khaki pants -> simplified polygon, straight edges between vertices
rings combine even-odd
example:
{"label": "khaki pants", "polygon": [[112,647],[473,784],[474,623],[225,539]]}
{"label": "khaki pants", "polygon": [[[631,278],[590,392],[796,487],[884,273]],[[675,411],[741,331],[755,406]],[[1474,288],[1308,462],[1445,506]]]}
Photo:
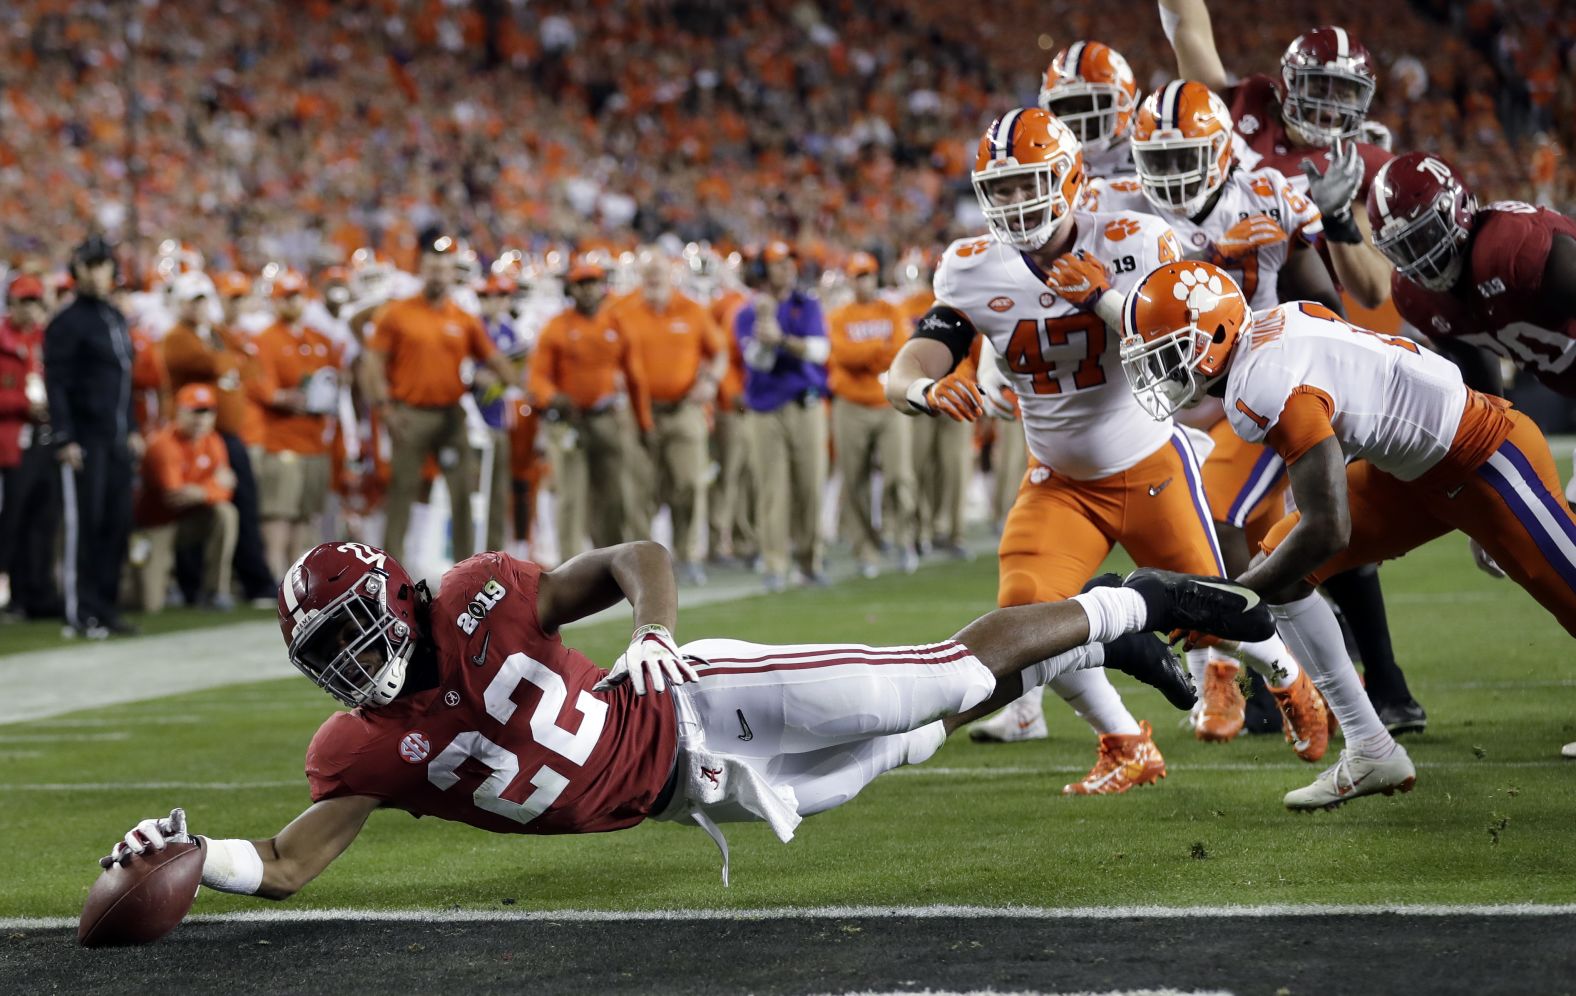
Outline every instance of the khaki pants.
{"label": "khaki pants", "polygon": [[428,453],[435,454],[450,495],[454,560],[461,560],[474,554],[475,537],[470,498],[472,483],[475,479],[470,448],[467,441],[464,409],[458,404],[443,408],[427,408],[394,403],[395,423],[390,426],[392,447],[391,476],[388,493],[385,550],[396,560],[401,559],[412,506],[421,488],[423,464]]}
{"label": "khaki pants", "polygon": [[598,413],[574,413],[568,418],[551,424],[549,436],[556,500],[556,520],[559,556],[564,561],[584,550],[587,532],[594,547],[611,546],[625,541],[628,524],[625,517],[630,487],[627,456],[633,444],[634,430],[622,411],[611,410]]}
{"label": "khaki pants", "polygon": [[479,483],[489,496],[486,536],[486,550],[499,551],[504,549],[510,512],[511,485],[510,436],[506,429],[489,429],[492,445],[491,480]]}
{"label": "khaki pants", "polygon": [[913,417],[913,469],[917,484],[916,498],[919,540],[923,542],[960,543],[963,531],[963,509],[968,468],[972,445],[972,425],[942,416],[921,416]]}
{"label": "khaki pants", "polygon": [[756,554],[756,531],[754,525],[754,472],[750,462],[750,450],[745,413],[734,411],[718,411],[713,436],[718,474],[711,487],[708,502],[710,528],[708,549],[713,556],[733,556],[749,559]]}
{"label": "khaki pants", "polygon": [[[882,501],[885,530],[900,550],[914,543],[914,485],[910,455],[909,424],[911,420],[889,406],[870,407],[835,398],[832,409],[832,430],[839,473],[842,480],[842,524],[851,534],[855,557],[865,564],[875,564],[880,558],[881,537],[873,512],[875,500]],[[882,474],[882,497],[872,496],[873,475],[878,466]]]}
{"label": "khaki pants", "polygon": [[994,477],[994,488],[992,510],[993,521],[999,529],[1005,523],[1006,517],[1019,492],[1019,488],[1027,468],[1026,439],[1021,422],[996,422],[996,434],[992,451],[992,469]]}
{"label": "khaki pants", "polygon": [[818,399],[806,405],[792,402],[770,412],[751,412],[747,414],[748,434],[755,471],[756,503],[756,526],[767,573],[781,577],[787,574],[791,541],[794,560],[806,575],[820,574],[822,563],[822,543],[819,531],[820,505],[827,474],[827,418],[824,404]]}
{"label": "khaki pants", "polygon": [[141,567],[139,582],[142,612],[157,612],[163,608],[178,547],[202,543],[204,550],[203,594],[229,593],[231,585],[231,564],[238,535],[239,517],[235,506],[227,502],[193,508],[175,522],[144,530],[150,544],[148,557]]}
{"label": "khaki pants", "polygon": [[707,426],[704,409],[698,404],[683,402],[671,409],[662,406],[654,411],[654,427],[649,452],[654,469],[653,506],[668,505],[672,518],[674,556],[682,563],[697,563],[700,554],[701,524],[706,521]]}

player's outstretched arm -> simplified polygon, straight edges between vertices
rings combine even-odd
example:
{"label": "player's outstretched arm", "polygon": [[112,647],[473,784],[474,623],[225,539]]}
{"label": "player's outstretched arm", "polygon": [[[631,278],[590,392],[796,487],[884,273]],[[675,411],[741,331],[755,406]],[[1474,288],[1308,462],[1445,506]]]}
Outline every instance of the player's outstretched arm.
{"label": "player's outstretched arm", "polygon": [[1344,304],[1317,252],[1305,245],[1289,248],[1287,262],[1279,272],[1277,279],[1277,296],[1280,301],[1310,301],[1325,305],[1338,315],[1345,315]]}
{"label": "player's outstretched arm", "polygon": [[149,850],[162,850],[170,843],[200,842],[204,847],[203,885],[216,890],[282,901],[300,890],[348,848],[380,801],[370,796],[345,796],[317,802],[272,838],[263,840],[219,839],[189,835],[184,810],[177,808],[166,818],[144,820],[124,837],[101,862],[105,867]]}
{"label": "player's outstretched arm", "polygon": [[671,631],[676,625],[678,595],[671,557],[665,547],[653,541],[638,541],[586,552],[541,575],[537,599],[538,619],[543,630],[551,634],[565,625],[627,600],[633,606],[636,628],[655,624]]}
{"label": "player's outstretched arm", "polygon": [[1288,466],[1288,477],[1301,518],[1274,551],[1238,578],[1237,582],[1261,594],[1272,604],[1285,604],[1305,595],[1311,588],[1305,581],[1308,575],[1347,547],[1351,528],[1345,461],[1338,439],[1332,435],[1322,440]]}
{"label": "player's outstretched arm", "polygon": [[1218,93],[1230,84],[1217,50],[1209,11],[1204,0],[1159,0],[1160,15],[1163,27],[1176,56],[1179,79],[1199,81]]}

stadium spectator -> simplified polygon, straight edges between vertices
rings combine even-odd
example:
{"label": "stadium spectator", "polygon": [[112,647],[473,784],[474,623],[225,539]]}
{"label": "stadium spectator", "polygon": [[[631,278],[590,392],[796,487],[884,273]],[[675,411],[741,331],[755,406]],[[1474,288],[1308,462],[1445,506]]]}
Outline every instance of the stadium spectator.
{"label": "stadium spectator", "polygon": [[131,520],[133,461],[141,457],[143,442],[131,418],[133,342],[124,314],[109,300],[115,285],[117,264],[109,243],[94,235],[75,248],[70,263],[75,299],[51,320],[44,334],[43,361],[50,420],[61,475],[65,520],[63,580],[66,621],[69,633],[95,639],[136,632],[136,627],[122,619],[117,603],[121,571],[126,559]]}
{"label": "stadium spectator", "polygon": [[257,481],[248,447],[262,444],[262,409],[248,396],[245,381],[256,378],[256,347],[236,325],[238,303],[250,292],[250,282],[243,274],[221,273],[213,282],[204,273],[183,273],[173,282],[173,294],[178,310],[176,324],[164,335],[162,350],[171,388],[177,394],[189,384],[206,384],[214,389],[216,401],[216,431],[226,450],[228,466],[234,477],[232,502],[238,517],[233,568],[247,601],[273,600],[277,591],[274,573],[265,557]]}
{"label": "stadium spectator", "polygon": [[728,346],[704,306],[674,288],[674,262],[659,251],[650,251],[639,261],[639,289],[616,306],[614,318],[639,355],[651,401],[653,424],[644,460],[638,461],[637,487],[651,512],[666,503],[672,519],[674,549],[680,581],[702,585],[706,579],[700,563],[700,547],[706,516],[706,478],[708,463],[707,408],[714,400],[728,364]]}
{"label": "stadium spectator", "polygon": [[139,572],[143,612],[157,612],[163,607],[178,548],[197,547],[203,552],[203,579],[197,601],[217,610],[231,610],[235,605],[231,590],[231,563],[238,534],[238,512],[231,500],[237,480],[228,463],[227,446],[214,430],[220,401],[217,391],[209,384],[194,381],[176,391],[173,421],[150,435],[141,468],[141,489],[136,518],[149,540],[149,553]]}
{"label": "stadium spectator", "polygon": [[301,274],[286,270],[274,278],[272,292],[277,321],[255,339],[256,373],[250,391],[263,410],[263,452],[258,469],[261,527],[268,565],[275,577],[282,577],[292,561],[317,541],[316,533],[325,510],[330,482],[329,450],[339,394],[340,348],[323,333],[302,323],[307,285]]}
{"label": "stadium spectator", "polygon": [[48,447],[48,409],[40,359],[44,316],[44,286],[35,276],[23,275],[12,281],[7,291],[7,313],[0,321],[0,575],[6,576],[9,597],[4,600],[14,614],[33,616],[58,612],[58,600],[50,567],[58,520],[58,499],[52,486],[56,478]]}
{"label": "stadium spectator", "polygon": [[745,370],[737,339],[731,334],[738,311],[748,300],[748,295],[738,286],[723,286],[711,300],[709,310],[714,323],[723,331],[729,359],[715,402],[712,441],[717,472],[708,495],[709,540],[708,559],[721,567],[753,563],[757,555],[754,515],[755,498],[753,469],[750,462],[743,390]]}
{"label": "stadium spectator", "polygon": [[[962,543],[964,521],[965,492],[972,453],[973,429],[969,423],[946,418],[911,419],[911,464],[915,482],[916,544],[920,552],[939,551],[960,559],[967,555]],[[912,328],[929,310],[936,300],[929,281],[931,267],[911,257],[903,275],[904,288],[899,305]]]}
{"label": "stadium spectator", "polygon": [[581,261],[570,268],[565,279],[573,305],[550,320],[540,333],[530,367],[528,396],[552,424],[552,457],[559,559],[566,560],[582,550],[587,532],[596,548],[615,544],[638,532],[630,512],[635,506],[629,475],[631,451],[637,444],[631,422],[643,436],[654,429],[646,377],[639,354],[605,308],[607,272],[599,265]]}
{"label": "stadium spectator", "polygon": [[[853,535],[853,551],[866,578],[879,575],[883,541],[873,509],[879,506],[890,510],[885,525],[906,573],[918,568],[914,545],[914,485],[910,457],[909,422],[886,402],[881,377],[908,336],[910,322],[898,306],[879,294],[879,263],[871,254],[860,252],[852,256],[843,269],[853,288],[854,300],[830,313],[827,320],[829,341],[828,386],[832,396],[832,436],[842,483],[842,523]],[[878,468],[882,487],[872,494]]]}
{"label": "stadium spectator", "polygon": [[819,527],[822,494],[827,474],[826,361],[830,350],[819,300],[798,287],[799,266],[793,250],[785,241],[770,241],[752,262],[752,299],[737,312],[734,330],[746,367],[744,395],[756,490],[756,522],[768,591],[782,590],[787,583],[790,551],[806,583],[820,585],[827,583],[822,568],[823,543]]}
{"label": "stadium spectator", "polygon": [[[485,548],[491,551],[503,551],[509,522],[514,468],[512,463],[508,408],[517,403],[518,394],[507,394],[507,388],[522,383],[521,372],[531,346],[521,330],[517,330],[510,310],[513,288],[512,282],[495,275],[489,277],[478,291],[481,321],[489,339],[514,370],[511,375],[481,394],[479,401],[480,412],[487,426],[492,445],[489,476],[479,483],[488,500]],[[518,538],[525,539],[524,530],[517,530]]]}
{"label": "stadium spectator", "polygon": [[379,315],[362,364],[364,394],[381,417],[392,439],[392,475],[387,498],[385,546],[391,556],[402,556],[411,512],[422,482],[422,465],[429,455],[436,458],[449,490],[453,527],[453,557],[460,560],[475,552],[476,539],[470,504],[466,499],[475,478],[461,399],[467,390],[462,371],[466,359],[477,361],[476,385],[485,390],[514,376],[510,363],[497,352],[478,319],[458,307],[450,295],[457,283],[462,246],[452,237],[429,232],[422,239],[420,258],[421,293],[388,305]]}

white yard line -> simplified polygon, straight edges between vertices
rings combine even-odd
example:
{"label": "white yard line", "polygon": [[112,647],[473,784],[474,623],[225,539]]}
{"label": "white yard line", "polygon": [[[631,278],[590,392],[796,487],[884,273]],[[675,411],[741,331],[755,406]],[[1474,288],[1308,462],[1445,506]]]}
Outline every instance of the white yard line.
{"label": "white yard line", "polygon": [[[198,914],[189,919],[196,923],[293,923],[316,922],[453,923],[542,922],[546,923],[691,922],[758,920],[835,920],[865,918],[996,918],[1051,921],[1131,919],[1317,917],[1389,914],[1422,917],[1476,916],[1485,917],[1576,916],[1576,904],[1281,904],[1245,906],[1165,906],[1055,907],[948,905],[900,906],[849,906],[627,911],[570,909],[545,911],[502,909],[266,909],[224,914]],[[66,917],[31,918],[0,918],[0,930],[63,928],[76,925],[77,919]]]}

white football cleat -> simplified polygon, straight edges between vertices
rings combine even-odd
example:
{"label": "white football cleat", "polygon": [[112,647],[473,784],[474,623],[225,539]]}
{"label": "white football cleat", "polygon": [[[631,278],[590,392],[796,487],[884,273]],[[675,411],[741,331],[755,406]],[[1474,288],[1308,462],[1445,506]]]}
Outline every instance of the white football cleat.
{"label": "white football cleat", "polygon": [[970,739],[977,742],[1012,742],[1043,739],[1048,738],[1048,729],[1043,710],[1043,689],[1037,688],[1031,692],[1019,697],[994,716],[975,723],[969,729]]}
{"label": "white football cleat", "polygon": [[1576,741],[1563,746],[1561,752],[1562,757],[1569,759],[1576,759]]}
{"label": "white football cleat", "polygon": [[1405,749],[1398,745],[1390,758],[1375,759],[1356,754],[1349,749],[1342,751],[1335,764],[1321,773],[1311,785],[1286,793],[1283,801],[1288,810],[1307,811],[1319,809],[1332,809],[1352,799],[1371,794],[1392,795],[1396,792],[1409,792],[1415,784],[1416,770]]}

